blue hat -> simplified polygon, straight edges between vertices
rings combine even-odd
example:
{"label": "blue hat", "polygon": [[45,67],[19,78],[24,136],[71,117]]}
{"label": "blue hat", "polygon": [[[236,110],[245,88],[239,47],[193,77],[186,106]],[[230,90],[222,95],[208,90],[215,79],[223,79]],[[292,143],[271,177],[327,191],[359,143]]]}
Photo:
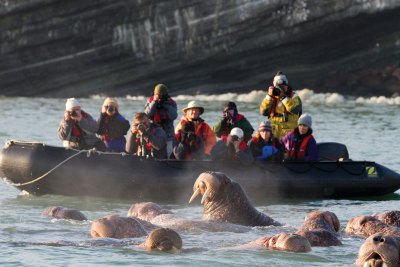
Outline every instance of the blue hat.
{"label": "blue hat", "polygon": [[257,157],[258,159],[263,160],[267,159],[277,152],[278,151],[275,147],[267,145],[262,148],[262,155]]}

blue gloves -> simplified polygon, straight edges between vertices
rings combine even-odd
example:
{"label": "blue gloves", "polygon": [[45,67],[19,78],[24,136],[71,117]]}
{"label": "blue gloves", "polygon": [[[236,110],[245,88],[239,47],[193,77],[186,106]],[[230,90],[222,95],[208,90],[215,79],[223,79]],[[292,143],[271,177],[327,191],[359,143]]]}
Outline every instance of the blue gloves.
{"label": "blue gloves", "polygon": [[278,151],[275,147],[269,146],[264,146],[262,149],[262,155],[257,157],[257,158],[261,160],[265,160],[272,156],[274,154],[278,152]]}

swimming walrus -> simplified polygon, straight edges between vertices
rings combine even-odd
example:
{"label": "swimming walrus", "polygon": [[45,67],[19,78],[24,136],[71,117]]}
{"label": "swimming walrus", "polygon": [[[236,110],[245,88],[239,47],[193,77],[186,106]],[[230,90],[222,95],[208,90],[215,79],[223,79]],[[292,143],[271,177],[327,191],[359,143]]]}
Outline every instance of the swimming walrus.
{"label": "swimming walrus", "polygon": [[203,213],[203,219],[214,221],[226,222],[248,226],[264,226],[273,225],[278,226],[282,225],[265,214],[260,212],[253,207],[247,197],[241,186],[227,177],[224,173],[218,172],[203,172],[198,177],[194,184],[193,190],[194,192],[189,201],[190,204],[198,195],[203,195],[200,203],[204,206]]}
{"label": "swimming walrus", "polygon": [[392,225],[388,225],[376,218],[372,216],[358,216],[349,220],[345,229],[345,233],[351,235],[356,235],[364,237],[368,237],[374,234],[378,233],[382,233],[388,235],[400,236],[400,228]]}
{"label": "swimming walrus", "polygon": [[144,228],[140,222],[134,218],[130,217],[121,217],[118,215],[109,215],[104,217],[93,222],[91,226],[91,236],[96,237],[121,238],[131,238],[144,236],[147,234]]}
{"label": "swimming walrus", "polygon": [[213,232],[225,232],[225,231],[241,233],[250,231],[249,227],[240,225],[223,222],[218,222],[199,220],[191,220],[184,218],[178,216],[171,211],[163,208],[159,205],[153,202],[142,202],[138,203],[132,204],[127,214],[127,216],[136,218],[147,228],[144,222],[160,227],[164,227],[171,228],[177,230],[183,231],[188,230],[192,231],[198,229]]}
{"label": "swimming walrus", "polygon": [[372,216],[378,219],[388,225],[397,226],[395,227],[400,227],[400,211],[394,210],[390,211],[389,211],[382,213],[374,213]]}
{"label": "swimming walrus", "polygon": [[171,229],[167,228],[157,228],[150,232],[145,241],[142,245],[143,248],[149,251],[161,251],[166,252],[177,251],[181,250],[182,246],[182,240],[179,234],[175,231]]}
{"label": "swimming walrus", "polygon": [[311,251],[311,245],[307,238],[297,234],[293,233],[280,233],[270,237],[263,237],[250,242],[241,248],[252,247],[261,247],[275,250],[279,250],[295,252],[307,252]]}
{"label": "swimming walrus", "polygon": [[307,238],[312,246],[324,246],[322,247],[331,246],[335,246],[342,245],[341,241],[338,238],[338,232],[340,228],[340,223],[337,217],[334,213],[327,211],[313,211],[306,216],[304,222],[300,228],[296,233]]}
{"label": "swimming walrus", "polygon": [[398,236],[386,235],[381,233],[377,233],[367,238],[360,248],[356,262],[357,265],[367,267],[395,267],[400,266],[400,261],[399,257],[400,253],[400,240]]}
{"label": "swimming walrus", "polygon": [[66,208],[59,206],[50,206],[45,209],[42,213],[42,215],[53,217],[59,219],[64,219],[81,220],[79,221],[87,220],[86,216],[80,211],[75,209]]}

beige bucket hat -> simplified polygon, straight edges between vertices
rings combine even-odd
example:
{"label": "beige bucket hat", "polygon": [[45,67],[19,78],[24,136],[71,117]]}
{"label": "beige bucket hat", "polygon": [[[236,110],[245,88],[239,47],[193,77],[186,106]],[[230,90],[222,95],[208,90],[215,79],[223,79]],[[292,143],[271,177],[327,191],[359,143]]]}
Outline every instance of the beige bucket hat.
{"label": "beige bucket hat", "polygon": [[186,108],[182,109],[183,113],[186,113],[187,110],[194,108],[198,108],[200,111],[200,115],[204,113],[204,109],[200,104],[195,101],[190,101],[187,106]]}

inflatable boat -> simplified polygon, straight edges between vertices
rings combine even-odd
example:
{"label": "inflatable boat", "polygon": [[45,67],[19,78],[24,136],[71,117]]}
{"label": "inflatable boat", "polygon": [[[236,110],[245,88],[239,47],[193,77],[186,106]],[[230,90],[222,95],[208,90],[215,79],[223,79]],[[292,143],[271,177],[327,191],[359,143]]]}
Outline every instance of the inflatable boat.
{"label": "inflatable boat", "polygon": [[74,196],[90,196],[127,199],[168,203],[186,203],[191,195],[194,182],[200,173],[206,171],[218,171],[223,172],[242,185],[250,199],[257,201],[281,198],[346,198],[379,196],[395,192],[400,188],[400,174],[372,161],[358,161],[350,160],[345,145],[337,143],[326,143],[318,144],[321,160],[314,162],[262,162],[257,160],[251,165],[242,165],[237,162],[228,162],[205,160],[199,161],[160,160],[152,158],[145,158],[123,153],[104,153],[93,150],[77,150],[57,147],[35,142],[7,141],[0,154],[0,175],[6,183],[14,186],[20,190],[35,195],[52,194]]}

